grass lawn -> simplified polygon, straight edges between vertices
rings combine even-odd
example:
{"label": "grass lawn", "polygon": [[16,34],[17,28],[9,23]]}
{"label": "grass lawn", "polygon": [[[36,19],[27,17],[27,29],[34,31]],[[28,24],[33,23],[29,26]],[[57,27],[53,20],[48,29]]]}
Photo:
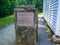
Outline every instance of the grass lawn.
{"label": "grass lawn", "polygon": [[43,13],[39,13],[38,16],[41,17],[43,16]]}
{"label": "grass lawn", "polygon": [[9,24],[10,23],[14,22],[14,15],[10,15],[12,16],[4,17],[5,18],[0,18],[0,28]]}

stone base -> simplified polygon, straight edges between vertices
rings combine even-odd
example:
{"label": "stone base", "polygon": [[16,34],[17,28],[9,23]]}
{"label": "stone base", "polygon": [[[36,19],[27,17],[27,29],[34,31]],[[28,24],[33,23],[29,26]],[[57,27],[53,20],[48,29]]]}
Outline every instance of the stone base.
{"label": "stone base", "polygon": [[36,30],[35,30],[31,27],[19,27],[17,31],[16,29],[16,45],[36,45],[37,44],[36,39]]}
{"label": "stone base", "polygon": [[55,35],[53,35],[53,39],[54,43],[59,44],[60,44],[60,37],[58,37]]}

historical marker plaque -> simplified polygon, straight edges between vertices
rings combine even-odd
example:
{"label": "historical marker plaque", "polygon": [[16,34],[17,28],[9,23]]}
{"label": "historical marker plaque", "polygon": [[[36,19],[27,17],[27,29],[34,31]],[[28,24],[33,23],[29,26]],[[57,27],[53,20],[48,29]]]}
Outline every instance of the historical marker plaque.
{"label": "historical marker plaque", "polygon": [[34,24],[34,13],[32,12],[17,12],[17,25],[20,26],[33,26]]}

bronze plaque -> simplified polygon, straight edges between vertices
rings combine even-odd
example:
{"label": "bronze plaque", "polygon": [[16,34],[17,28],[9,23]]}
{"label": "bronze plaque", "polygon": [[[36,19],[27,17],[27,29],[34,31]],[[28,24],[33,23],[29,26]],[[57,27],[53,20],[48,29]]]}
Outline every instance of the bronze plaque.
{"label": "bronze plaque", "polygon": [[17,25],[20,26],[33,26],[34,24],[34,13],[32,12],[17,12]]}

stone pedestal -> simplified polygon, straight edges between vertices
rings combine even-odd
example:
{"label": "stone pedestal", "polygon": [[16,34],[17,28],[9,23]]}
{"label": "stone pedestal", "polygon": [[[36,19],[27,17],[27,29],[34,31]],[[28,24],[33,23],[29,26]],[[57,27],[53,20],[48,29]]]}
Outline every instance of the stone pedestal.
{"label": "stone pedestal", "polygon": [[36,45],[37,44],[36,39],[36,30],[33,29],[33,27],[19,27],[17,31],[16,32],[16,44],[21,45]]}
{"label": "stone pedestal", "polygon": [[[37,45],[37,41],[38,41],[38,15],[37,15],[37,10],[34,8],[29,6],[23,6],[19,8],[16,8],[14,9],[15,12],[14,13],[15,13],[16,45]],[[27,12],[26,14],[21,14],[22,12],[24,13]],[[18,12],[20,12],[20,14],[17,14]],[[32,14],[28,12],[33,12]],[[20,18],[19,15],[20,15]],[[28,13],[29,13],[29,14]],[[28,15],[29,15],[29,16]],[[31,16],[30,15],[31,15]],[[28,16],[28,17],[27,17]],[[32,16],[33,16],[33,17]],[[31,17],[32,17],[32,18]],[[18,21],[18,22],[17,22]]]}

